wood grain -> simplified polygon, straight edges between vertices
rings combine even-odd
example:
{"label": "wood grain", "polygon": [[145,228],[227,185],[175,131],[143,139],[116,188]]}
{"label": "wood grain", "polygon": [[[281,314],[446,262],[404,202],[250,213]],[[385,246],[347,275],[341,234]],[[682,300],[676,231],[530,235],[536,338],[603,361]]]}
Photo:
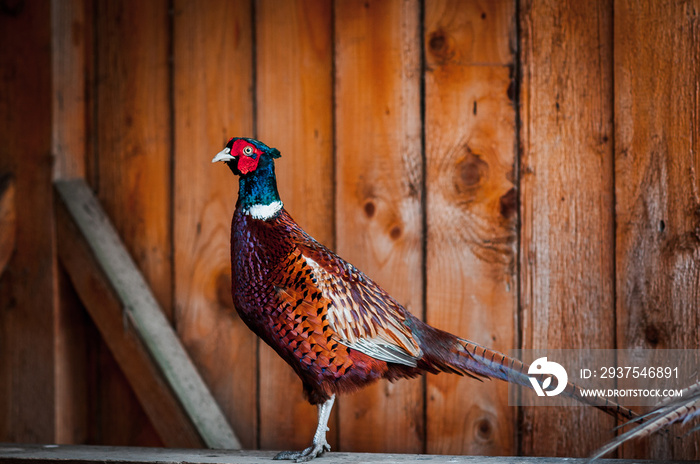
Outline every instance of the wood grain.
{"label": "wood grain", "polygon": [[[529,349],[614,348],[614,255],[615,249],[614,234],[612,64],[612,4],[606,0],[591,2],[533,0],[523,2],[520,11],[522,61],[521,110],[522,125],[521,134],[521,310],[522,348]],[[587,408],[556,409],[531,407],[524,410],[521,448],[523,453],[544,456],[586,456],[610,437],[614,421],[598,411]],[[557,440],[552,440],[552,424],[556,424]]]}
{"label": "wood grain", "polygon": [[52,119],[53,123],[52,150],[55,161],[53,172],[55,178],[84,178],[86,173],[87,114],[88,110],[86,98],[87,44],[90,38],[87,33],[91,31],[87,16],[86,0],[51,0],[52,42],[52,82],[53,92]]}
{"label": "wood grain", "polygon": [[[285,207],[299,224],[316,239],[329,246],[333,246],[333,148],[332,101],[332,21],[330,0],[280,2],[273,0],[263,0],[256,3],[256,72],[257,137],[265,143],[281,150],[282,156],[276,163],[278,186]],[[260,448],[265,449],[302,449],[308,446],[314,434],[317,416],[316,409],[303,399],[300,380],[272,349],[260,343]],[[336,450],[338,430],[334,414],[330,421],[329,443]]]}
{"label": "wood grain", "polygon": [[[700,345],[700,169],[700,2],[658,2],[652,5],[628,1],[615,1],[615,181],[617,225],[617,335],[620,348],[675,349],[698,349]],[[697,437],[688,435],[676,440],[676,431],[669,434],[657,434],[651,439],[633,443],[625,449],[623,456],[631,458],[680,459],[700,460],[700,449]]]}
{"label": "wood grain", "polygon": [[96,5],[97,55],[97,146],[98,182],[95,187],[99,198],[169,318],[172,311],[171,278],[170,193],[170,129],[168,75],[168,6],[165,0],[144,2],[129,0],[100,2]]}
{"label": "wood grain", "polygon": [[[514,58],[511,46],[515,32],[515,4],[511,1],[485,2],[442,1],[426,3],[424,37],[426,53],[425,93],[426,97],[427,294],[427,321],[432,325],[493,348],[506,352],[515,346],[514,324],[517,299],[516,258],[517,193],[515,181],[515,108],[511,98]],[[508,385],[498,381],[480,383],[472,379],[444,374],[427,378],[427,452],[432,453],[487,454],[511,454],[515,452],[514,411],[508,404]]]}
{"label": "wood grain", "polygon": [[[418,317],[423,315],[423,274],[421,201],[423,176],[421,155],[419,9],[418,1],[338,1],[335,5],[335,72],[337,165],[336,224],[338,253],[363,271]],[[424,450],[424,406],[422,381],[390,383],[383,381],[339,401],[340,427],[340,450],[387,452],[393,451],[420,452]]]}
{"label": "wood grain", "polygon": [[55,340],[56,304],[55,285],[56,267],[53,231],[52,197],[51,118],[52,97],[51,76],[51,30],[50,1],[40,1],[3,4],[0,16],[0,141],[0,178],[7,176],[14,178],[14,201],[17,232],[7,266],[0,277],[0,440],[22,442],[54,442],[56,435],[56,373],[53,361],[56,351]]}
{"label": "wood grain", "polygon": [[211,160],[232,136],[251,135],[253,126],[252,83],[252,30],[250,2],[210,1],[204,9],[197,1],[179,0],[174,3],[174,182],[174,264],[175,320],[178,333],[245,448],[256,448],[258,441],[258,420],[257,409],[258,381],[256,377],[257,339],[236,315],[231,298],[230,243],[230,225],[237,194],[237,180],[224,165],[211,165]]}

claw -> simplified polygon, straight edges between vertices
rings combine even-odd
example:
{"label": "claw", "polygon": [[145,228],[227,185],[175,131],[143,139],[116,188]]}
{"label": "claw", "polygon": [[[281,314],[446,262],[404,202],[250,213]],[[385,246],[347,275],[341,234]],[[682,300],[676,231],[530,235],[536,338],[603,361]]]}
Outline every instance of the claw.
{"label": "claw", "polygon": [[327,451],[330,451],[330,446],[325,440],[321,443],[314,443],[309,447],[302,451],[283,451],[277,454],[273,459],[276,460],[293,460],[298,463],[311,461],[313,459],[322,455]]}

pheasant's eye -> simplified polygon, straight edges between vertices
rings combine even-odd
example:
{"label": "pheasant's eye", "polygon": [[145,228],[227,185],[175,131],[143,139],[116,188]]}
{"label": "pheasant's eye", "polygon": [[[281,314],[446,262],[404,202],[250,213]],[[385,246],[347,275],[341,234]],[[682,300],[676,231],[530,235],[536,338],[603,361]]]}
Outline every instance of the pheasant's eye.
{"label": "pheasant's eye", "polygon": [[247,146],[243,149],[243,153],[248,156],[252,155],[253,153],[253,149],[251,146]]}

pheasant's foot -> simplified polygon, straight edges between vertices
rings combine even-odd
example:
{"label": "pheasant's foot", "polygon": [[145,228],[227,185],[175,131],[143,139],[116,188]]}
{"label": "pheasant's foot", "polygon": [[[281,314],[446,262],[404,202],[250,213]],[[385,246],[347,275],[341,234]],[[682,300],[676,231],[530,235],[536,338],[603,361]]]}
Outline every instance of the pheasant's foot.
{"label": "pheasant's foot", "polygon": [[324,439],[323,442],[314,443],[309,447],[302,451],[284,451],[277,454],[273,459],[276,460],[293,460],[298,463],[311,461],[313,459],[324,454],[326,451],[330,451],[330,446]]}
{"label": "pheasant's foot", "polygon": [[311,446],[302,451],[297,452],[289,451],[280,452],[273,458],[276,460],[293,460],[298,463],[311,461],[313,459],[324,454],[326,451],[330,451],[330,446],[326,440],[327,424],[330,413],[335,399],[335,395],[333,395],[323,403],[318,405],[318,424]]}

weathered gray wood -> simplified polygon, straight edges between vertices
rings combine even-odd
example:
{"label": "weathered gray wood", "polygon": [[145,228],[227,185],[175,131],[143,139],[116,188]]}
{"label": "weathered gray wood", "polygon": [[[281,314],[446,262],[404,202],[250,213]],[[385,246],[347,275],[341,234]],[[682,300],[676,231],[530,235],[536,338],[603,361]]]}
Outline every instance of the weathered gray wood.
{"label": "weathered gray wood", "polygon": [[[109,308],[112,312],[122,309],[116,319],[129,322],[163,377],[206,445],[212,448],[240,449],[240,444],[167,320],[144,279],[126,250],[116,231],[84,180],[56,181],[56,190],[60,201],[58,211],[58,239],[59,254],[78,292],[94,319],[98,313],[94,306],[106,306],[105,301],[119,301],[119,308]],[[94,281],[105,281],[112,293],[100,301],[99,295],[94,299]],[[74,255],[86,247],[92,255],[92,260],[79,260]],[[69,228],[63,226],[66,221],[71,222],[80,235],[77,245]],[[92,281],[83,279],[86,265],[94,265]],[[114,354],[128,378],[129,374],[121,359],[133,357]],[[104,337],[106,323],[95,320]],[[115,345],[107,338],[110,349],[115,352]],[[144,408],[149,412],[149,404],[144,404]],[[65,218],[65,211],[71,217]]]}
{"label": "weathered gray wood", "polygon": [[[86,464],[118,463],[122,464],[151,462],[181,464],[187,463],[240,464],[271,464],[275,451],[230,451],[186,449],[84,446],[0,444],[0,464],[25,464],[58,461]],[[435,464],[459,463],[480,464],[583,464],[587,460],[583,459],[532,457],[510,457],[461,456],[439,455],[354,453],[331,452],[326,454],[316,462],[320,464],[333,464],[369,462],[387,464],[405,464],[429,462]],[[643,462],[638,460],[620,460],[602,459],[595,462],[602,464],[629,464]]]}

